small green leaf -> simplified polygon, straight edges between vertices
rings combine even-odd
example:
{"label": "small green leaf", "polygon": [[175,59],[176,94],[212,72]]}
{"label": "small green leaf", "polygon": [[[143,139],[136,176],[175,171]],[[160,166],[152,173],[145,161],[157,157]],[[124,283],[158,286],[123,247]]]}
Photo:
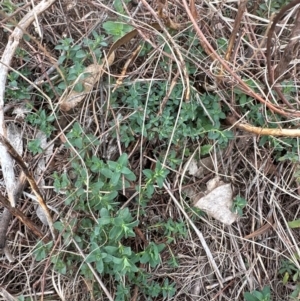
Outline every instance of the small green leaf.
{"label": "small green leaf", "polygon": [[209,139],[216,140],[218,138],[219,138],[220,135],[219,132],[213,131],[209,131],[208,136]]}
{"label": "small green leaf", "polygon": [[118,162],[110,161],[107,162],[107,163],[109,167],[110,168],[114,170],[117,170],[118,166],[119,166]]}
{"label": "small green leaf", "polygon": [[200,151],[202,156],[209,154],[213,147],[212,145],[208,144],[209,145],[205,145],[201,146],[201,151]]}
{"label": "small green leaf", "polygon": [[292,229],[295,228],[299,228],[300,226],[300,219],[299,219],[292,221],[288,222],[288,226]]}
{"label": "small green leaf", "polygon": [[99,226],[100,225],[106,225],[111,223],[111,217],[107,216],[105,216],[98,219]]}
{"label": "small green leaf", "polygon": [[133,29],[133,27],[129,25],[120,22],[108,21],[106,22],[104,22],[102,26],[108,35],[112,35],[115,42],[117,40]]}
{"label": "small green leaf", "polygon": [[121,168],[121,173],[127,175],[132,173],[130,169],[124,166]]}
{"label": "small green leaf", "polygon": [[80,50],[76,52],[76,58],[85,58],[87,55],[85,51],[84,50]]}
{"label": "small green leaf", "polygon": [[249,292],[245,292],[244,295],[245,300],[248,301],[261,301],[259,299],[254,296],[250,293]]}
{"label": "small green leaf", "polygon": [[114,172],[111,178],[110,184],[114,186],[117,185],[118,181],[120,180],[121,174],[116,172]]}
{"label": "small green leaf", "polygon": [[145,169],[144,171],[143,169],[143,173],[148,179],[152,179],[154,174],[154,172],[153,171],[149,169]]}
{"label": "small green leaf", "polygon": [[120,165],[125,166],[128,164],[128,155],[125,153],[124,153],[119,157],[118,162]]}
{"label": "small green leaf", "polygon": [[154,192],[154,186],[152,184],[148,184],[146,188],[146,193],[148,198],[150,198]]}
{"label": "small green leaf", "polygon": [[101,170],[99,170],[101,174],[103,174],[105,177],[110,179],[111,177],[112,179],[113,173],[110,169],[106,168],[101,168]]}
{"label": "small green leaf", "polygon": [[110,254],[114,254],[118,249],[117,247],[111,246],[107,246],[103,248],[106,249],[104,250]]}
{"label": "small green leaf", "polygon": [[101,260],[97,260],[96,263],[96,268],[99,273],[102,274],[102,273],[104,269],[104,265],[102,260],[100,259]]}
{"label": "small green leaf", "polygon": [[130,181],[135,181],[136,179],[136,177],[134,173],[132,172],[128,173],[130,174],[125,174],[125,178]]}

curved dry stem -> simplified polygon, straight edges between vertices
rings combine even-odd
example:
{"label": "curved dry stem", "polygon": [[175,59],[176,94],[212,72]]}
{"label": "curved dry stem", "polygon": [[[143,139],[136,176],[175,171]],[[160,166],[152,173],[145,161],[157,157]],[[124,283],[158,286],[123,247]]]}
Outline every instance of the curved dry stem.
{"label": "curved dry stem", "polygon": [[222,58],[218,55],[212,46],[208,41],[205,36],[200,29],[196,21],[193,17],[187,4],[186,0],[183,0],[184,7],[189,17],[193,24],[195,30],[199,38],[200,43],[203,48],[212,58],[217,60],[229,73],[233,78],[235,80],[238,82],[239,86],[243,91],[243,92],[252,97],[253,97],[268,107],[272,111],[286,117],[300,117],[300,112],[298,111],[290,112],[281,108],[282,107],[276,106],[262,98],[260,95],[255,92],[238,76]]}

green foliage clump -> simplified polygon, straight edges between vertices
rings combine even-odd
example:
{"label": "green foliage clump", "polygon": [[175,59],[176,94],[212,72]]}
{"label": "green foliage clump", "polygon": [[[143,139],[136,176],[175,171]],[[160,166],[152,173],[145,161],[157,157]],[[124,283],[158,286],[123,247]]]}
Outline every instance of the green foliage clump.
{"label": "green foliage clump", "polygon": [[[282,282],[285,286],[288,282],[291,282],[296,285],[294,285],[294,289],[290,296],[292,300],[297,300],[299,299],[300,289],[300,271],[299,269],[292,260],[288,260],[286,259],[281,261],[280,270],[279,268],[279,273],[283,278],[282,277]],[[295,255],[296,259],[299,259],[299,256]]]}
{"label": "green foliage clump", "polygon": [[[172,297],[176,290],[175,283],[170,283],[169,278],[162,281],[156,280],[140,266],[144,265],[155,269],[161,262],[161,252],[166,249],[166,244],[150,241],[143,250],[136,250],[132,248],[132,242],[136,237],[135,229],[139,224],[136,210],[130,210],[126,207],[121,209],[118,200],[118,191],[130,186],[129,182],[136,182],[136,177],[129,167],[128,155],[124,153],[116,161],[105,161],[93,154],[93,149],[98,143],[97,139],[90,134],[85,134],[79,123],[75,123],[71,131],[67,134],[68,142],[66,147],[71,149],[74,155],[70,166],[72,174],[77,176],[71,178],[65,173],[53,175],[55,191],[65,194],[65,204],[72,207],[75,212],[84,212],[84,217],[71,219],[67,221],[63,217],[55,223],[55,228],[60,232],[65,246],[62,252],[54,252],[51,258],[51,262],[57,272],[66,275],[72,275],[79,269],[80,274],[87,279],[95,278],[89,267],[89,263],[101,276],[113,277],[116,289],[116,300],[124,301],[129,300],[134,286],[138,285],[141,292],[150,297]],[[144,170],[146,184],[140,193],[146,197],[152,195],[155,185],[161,189],[168,172],[158,161],[155,170]],[[50,252],[52,245],[39,243],[36,247],[34,253],[37,260],[43,260]],[[67,250],[72,247],[73,240],[86,253],[86,259],[82,264],[82,257]],[[174,223],[168,222],[165,227],[169,234],[179,232],[183,235],[183,224],[180,228]],[[95,295],[99,297],[103,293],[95,288]]]}
{"label": "green foliage clump", "polygon": [[265,1],[261,1],[261,4],[260,2],[258,10],[257,12],[259,16],[267,17],[266,16],[266,15],[271,16],[271,14],[276,13],[284,6],[288,4],[291,1],[285,0],[275,0],[277,1],[271,0],[267,0]]}
{"label": "green foliage clump", "polygon": [[27,77],[30,75],[30,71],[26,68],[23,68],[19,71],[13,71],[8,74],[7,79],[8,83],[6,88],[5,95],[6,100],[10,101],[13,100],[19,100],[21,101],[30,98],[30,94],[27,88],[28,84],[24,78],[22,77]]}
{"label": "green foliage clump", "polygon": [[263,288],[262,291],[258,291],[256,290],[251,293],[250,292],[246,292],[244,295],[245,300],[248,301],[271,301],[271,297],[270,288],[271,287],[267,286]]}
{"label": "green foliage clump", "polygon": [[233,202],[233,206],[232,211],[237,213],[240,216],[244,215],[243,214],[243,210],[246,206],[247,205],[247,201],[242,197],[239,195],[237,196],[236,196]]}
{"label": "green foliage clump", "polygon": [[137,82],[137,83],[119,88],[114,96],[114,104],[117,108],[119,101],[127,106],[127,111],[119,120],[125,119],[125,114],[130,115],[119,127],[121,141],[127,146],[139,136],[143,136],[151,140],[157,139],[162,140],[169,139],[173,136],[172,144],[177,144],[188,139],[198,139],[208,134],[208,138],[217,141],[221,145],[226,145],[229,139],[232,138],[232,132],[221,130],[221,120],[225,119],[225,115],[219,103],[219,99],[217,95],[209,94],[204,94],[200,97],[205,109],[193,99],[191,101],[182,103],[182,94],[183,88],[181,84],[177,84],[174,88],[161,114],[159,114],[159,109],[168,89],[166,82],[158,82],[151,84],[147,82]]}
{"label": "green foliage clump", "polygon": [[49,137],[54,129],[54,127],[52,124],[52,123],[55,119],[55,117],[56,116],[47,114],[45,110],[43,109],[35,113],[32,113],[27,116],[26,121],[32,125],[37,127],[40,130],[45,133],[47,137]]}

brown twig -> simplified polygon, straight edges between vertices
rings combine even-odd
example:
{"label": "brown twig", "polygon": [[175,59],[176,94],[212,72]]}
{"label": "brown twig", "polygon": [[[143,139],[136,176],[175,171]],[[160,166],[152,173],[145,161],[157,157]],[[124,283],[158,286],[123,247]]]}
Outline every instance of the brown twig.
{"label": "brown twig", "polygon": [[231,116],[227,116],[226,121],[228,124],[233,125],[237,127],[242,130],[261,136],[266,136],[287,137],[300,137],[300,129],[280,129],[266,128],[256,127],[246,123],[241,123],[234,118],[236,117]]}
{"label": "brown twig", "polygon": [[51,240],[43,234],[40,230],[29,218],[24,215],[24,213],[15,207],[12,207],[9,201],[0,193],[0,201],[4,207],[8,209],[11,214],[16,217],[25,225],[38,237],[45,243],[47,243]]}
{"label": "brown twig", "polygon": [[253,91],[227,64],[216,52],[206,38],[198,26],[197,22],[193,17],[190,11],[186,0],[183,1],[184,6],[189,17],[193,24],[195,30],[199,38],[201,45],[208,55],[217,60],[218,60],[225,70],[227,70],[234,80],[236,80],[242,90],[248,95],[256,99],[267,106],[270,110],[283,116],[290,117],[300,117],[300,111],[288,111],[281,108],[269,102],[262,98],[262,96]]}
{"label": "brown twig", "polygon": [[[5,247],[6,243],[6,238],[7,230],[9,226],[9,223],[11,219],[12,215],[10,211],[6,208],[5,207],[0,220],[0,251]],[[26,184],[26,178],[24,175],[24,173],[21,173],[21,174],[18,181],[17,187],[15,190],[15,196],[16,200],[18,200]]]}
{"label": "brown twig", "polygon": [[238,32],[240,25],[242,19],[246,8],[246,5],[248,0],[242,0],[239,5],[237,14],[235,20],[233,29],[229,40],[228,45],[227,51],[225,55],[225,60],[228,61],[229,61],[231,56],[232,50],[236,40],[236,36]]}
{"label": "brown twig", "polygon": [[300,0],[294,0],[282,8],[279,12],[274,18],[272,24],[268,33],[267,42],[267,47],[266,51],[267,55],[267,67],[269,83],[271,85],[273,85],[274,81],[274,75],[271,64],[271,55],[272,41],[272,37],[274,33],[276,25],[283,16],[287,11],[295,6],[300,3]]}
{"label": "brown twig", "polygon": [[195,4],[195,0],[191,0],[190,3],[190,9],[192,14],[195,19],[198,19],[198,15],[197,10]]}
{"label": "brown twig", "polygon": [[177,80],[180,74],[179,70],[178,70],[171,82],[170,86],[167,93],[166,94],[162,101],[160,105],[160,110],[159,108],[158,116],[161,116],[166,105],[168,101],[173,90],[177,83]]}
{"label": "brown twig", "polygon": [[[185,90],[185,100],[188,101],[190,97],[190,89],[189,78],[184,60],[181,53],[180,54],[179,47],[176,46],[178,45],[174,45],[174,49],[178,56],[179,61],[178,64],[178,69],[179,67],[182,71],[183,75],[182,75],[184,78],[186,83]],[[147,2],[146,0],[141,0],[144,5],[150,12],[156,20],[168,38],[171,43],[175,44],[173,39],[172,38],[169,33],[163,25],[160,19],[153,9],[152,8]]]}
{"label": "brown twig", "polygon": [[40,206],[43,210],[47,220],[53,239],[55,239],[55,230],[54,228],[52,219],[48,208],[44,200],[34,179],[34,178],[29,171],[25,163],[22,158],[6,138],[0,134],[0,140],[1,144],[5,146],[8,152],[13,159],[19,164],[27,179],[32,189],[36,196],[38,202]]}
{"label": "brown twig", "polygon": [[140,44],[133,52],[128,60],[126,61],[124,66],[118,79],[117,80],[116,84],[112,92],[113,92],[123,83],[123,79],[125,78],[127,70],[129,66],[136,58],[142,47]]}
{"label": "brown twig", "polygon": [[281,58],[275,70],[274,75],[274,79],[275,81],[286,71],[287,67],[293,58],[297,57],[297,55],[299,51],[299,46],[300,26],[300,10],[298,10],[294,25],[289,42],[286,46]]}
{"label": "brown twig", "polygon": [[272,215],[272,211],[273,213],[272,209],[268,215],[267,222],[262,226],[260,228],[249,234],[244,237],[246,239],[254,238],[255,237],[263,234],[273,227],[273,223],[274,221]]}
{"label": "brown twig", "polygon": [[[55,2],[55,0],[42,0],[30,11],[24,16],[16,26],[9,38],[9,39],[0,61],[0,134],[6,137],[6,128],[4,120],[4,103],[5,85],[10,64],[15,52],[24,33],[29,25],[35,20],[36,16],[45,10]],[[1,162],[3,173],[3,177],[5,181],[8,197],[9,200],[12,206],[15,206],[14,192],[15,184],[15,176],[13,168],[13,161],[9,155],[5,147],[0,144],[0,154]]]}

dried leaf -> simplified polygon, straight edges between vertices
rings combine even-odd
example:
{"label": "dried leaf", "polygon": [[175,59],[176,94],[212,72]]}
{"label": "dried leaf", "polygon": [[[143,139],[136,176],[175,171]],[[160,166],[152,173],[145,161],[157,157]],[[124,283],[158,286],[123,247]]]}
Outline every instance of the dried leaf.
{"label": "dried leaf", "polygon": [[197,161],[193,158],[187,162],[186,168],[189,175],[194,176],[200,178],[202,178],[207,174],[214,170],[214,162],[212,158],[211,157],[207,157]]}
{"label": "dried leaf", "polygon": [[40,205],[38,205],[36,209],[36,214],[40,221],[46,226],[48,226],[49,225],[45,214],[43,209],[42,209]]}
{"label": "dried leaf", "polygon": [[7,131],[7,137],[11,144],[20,156],[22,156],[23,150],[23,142],[21,130],[16,124],[12,123],[11,122],[8,126]]}
{"label": "dried leaf", "polygon": [[28,109],[27,105],[24,103],[20,104],[18,106],[14,107],[12,114],[12,115],[16,115],[16,119],[21,120],[19,119],[23,120],[27,114],[28,113],[32,110]]}
{"label": "dried leaf", "polygon": [[159,18],[164,21],[165,25],[170,28],[175,30],[179,30],[181,27],[182,26],[178,23],[175,23],[170,17],[168,13],[167,1],[163,2],[165,3],[159,2],[158,5],[158,11],[157,13]]}
{"label": "dried leaf", "polygon": [[216,177],[207,183],[207,190],[204,196],[200,196],[204,192],[197,193],[195,189],[190,189],[189,191],[185,191],[192,199],[194,201],[194,205],[208,214],[226,225],[230,225],[238,219],[238,215],[233,213],[231,210],[233,202],[233,194],[232,189],[230,184],[225,184]]}
{"label": "dried leaf", "polygon": [[196,20],[198,19],[198,15],[195,4],[195,0],[191,0],[190,3],[190,10],[192,15],[195,20]]}
{"label": "dried leaf", "polygon": [[96,64],[92,64],[87,67],[83,73],[89,75],[85,77],[81,76],[79,79],[74,82],[74,85],[79,83],[83,85],[83,92],[77,92],[73,90],[69,93],[63,95],[60,101],[60,109],[63,111],[68,111],[75,108],[76,106],[80,104],[87,94],[90,93],[96,83],[103,74],[104,67],[108,64],[109,67],[114,62],[115,56],[114,50],[110,54],[106,61],[102,65]]}
{"label": "dried leaf", "polygon": [[82,92],[77,92],[73,90],[69,93],[63,95],[61,100],[60,103],[60,109],[63,111],[68,111],[76,107],[93,88],[100,75],[101,70],[103,66],[96,64],[92,64],[85,69],[84,74],[88,74],[88,76],[80,79],[76,81],[75,81],[74,85],[75,84],[81,83],[84,87]]}
{"label": "dried leaf", "polygon": [[166,23],[166,25],[170,28],[175,30],[179,30],[181,29],[181,25],[180,24],[173,21],[171,21],[173,20],[169,18],[165,21]]}
{"label": "dried leaf", "polygon": [[[54,145],[52,144],[47,148],[46,148],[48,144],[47,141],[47,136],[41,131],[37,131],[36,138],[40,140],[40,145],[43,150],[45,150],[44,154],[38,162],[37,166],[35,170],[35,174],[34,174],[36,182],[39,183],[39,188],[41,192],[43,191],[43,187],[45,184],[44,178],[42,177],[44,173],[46,168],[46,164],[51,157],[53,152],[53,149]],[[36,205],[36,213],[41,222],[48,227],[48,223],[47,218],[43,210],[40,205]]]}

